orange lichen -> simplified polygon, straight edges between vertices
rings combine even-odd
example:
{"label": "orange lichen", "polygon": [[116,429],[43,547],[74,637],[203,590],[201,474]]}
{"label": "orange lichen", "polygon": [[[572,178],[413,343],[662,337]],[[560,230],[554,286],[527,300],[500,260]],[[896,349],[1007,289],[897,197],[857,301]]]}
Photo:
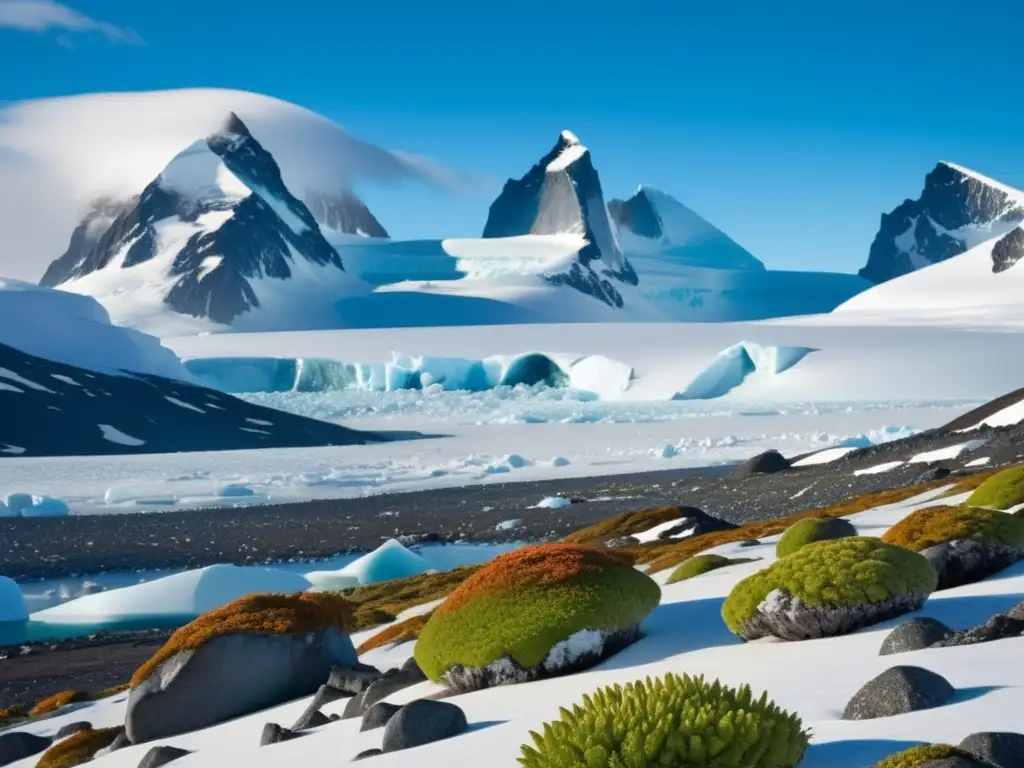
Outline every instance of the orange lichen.
{"label": "orange lichen", "polygon": [[132,679],[131,686],[135,687],[148,678],[159,665],[179,652],[197,649],[215,637],[241,633],[264,635],[299,635],[334,627],[347,632],[352,626],[352,604],[337,593],[322,592],[318,593],[299,593],[291,595],[263,594],[249,595],[204,615],[176,631],[153,657],[138,669]]}
{"label": "orange lichen", "polygon": [[29,712],[29,717],[36,717],[53,712],[69,704],[93,700],[91,696],[83,691],[73,690],[65,690],[52,695],[38,702]]}
{"label": "orange lichen", "polygon": [[27,717],[27,712],[23,707],[16,705],[0,708],[0,725]]}
{"label": "orange lichen", "polygon": [[624,537],[649,530],[657,525],[682,518],[686,514],[680,506],[666,506],[623,513],[578,530],[563,538],[563,543],[591,544],[595,545],[613,537]]}
{"label": "orange lichen", "polygon": [[130,687],[130,683],[124,683],[107,688],[94,695],[92,700],[97,700],[104,699],[128,690]]}
{"label": "orange lichen", "polygon": [[455,590],[436,611],[440,613],[451,613],[480,595],[490,595],[502,592],[514,585],[559,583],[584,574],[597,572],[612,566],[633,567],[633,557],[619,550],[606,550],[574,544],[552,543],[524,547],[498,557],[484,566]]}
{"label": "orange lichen", "polygon": [[391,625],[368,639],[357,648],[357,654],[361,655],[377,648],[387,645],[395,645],[417,639],[421,630],[433,613],[431,611],[425,614],[414,616]]}
{"label": "orange lichen", "polygon": [[1019,549],[1024,548],[1024,521],[1003,512],[980,508],[947,506],[935,506],[916,510],[886,531],[881,538],[886,543],[918,551],[949,541],[967,539],[1004,545]]}
{"label": "orange lichen", "polygon": [[481,567],[477,564],[437,573],[431,573],[351,588],[344,591],[344,596],[356,606],[352,631],[362,630],[394,621],[396,616],[404,611],[445,597]]}
{"label": "orange lichen", "polygon": [[119,727],[94,730],[89,729],[78,732],[58,742],[45,751],[36,765],[36,768],[73,768],[92,760],[97,751],[110,745],[124,729]]}

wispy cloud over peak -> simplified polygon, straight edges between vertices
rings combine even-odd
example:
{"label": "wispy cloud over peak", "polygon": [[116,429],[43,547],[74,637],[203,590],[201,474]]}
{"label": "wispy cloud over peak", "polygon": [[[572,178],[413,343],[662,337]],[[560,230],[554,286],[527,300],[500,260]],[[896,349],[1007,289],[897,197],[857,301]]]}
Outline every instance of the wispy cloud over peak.
{"label": "wispy cloud over peak", "polygon": [[105,21],[94,19],[54,0],[0,0],[0,28],[6,28],[39,33],[50,31],[71,32],[95,32],[103,35],[113,42],[125,43],[137,45],[143,43],[142,38],[134,31]]}

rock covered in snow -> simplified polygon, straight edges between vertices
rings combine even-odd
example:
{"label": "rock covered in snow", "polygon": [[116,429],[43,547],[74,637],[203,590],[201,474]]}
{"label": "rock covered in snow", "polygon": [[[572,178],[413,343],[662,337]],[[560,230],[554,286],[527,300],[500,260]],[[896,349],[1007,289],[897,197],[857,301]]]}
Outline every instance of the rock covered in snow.
{"label": "rock covered in snow", "polygon": [[563,130],[554,148],[518,180],[508,180],[498,198],[492,203],[483,233],[483,238],[500,238],[532,234],[541,235],[574,234],[584,236],[586,243],[569,266],[546,277],[551,283],[570,286],[613,306],[623,307],[623,299],[613,281],[634,285],[638,283],[636,272],[624,256],[617,240],[604,198],[599,177],[588,150],[572,132]]}
{"label": "rock covered in snow", "polygon": [[612,199],[608,203],[609,213],[617,228],[620,246],[627,255],[655,252],[686,265],[712,268],[765,270],[763,263],[723,232],[668,194],[643,185],[627,200]]}
{"label": "rock covered in snow", "polygon": [[[906,200],[890,213],[882,215],[880,228],[871,247],[867,264],[858,274],[877,284],[958,255],[986,240],[1009,232],[1024,220],[1024,193],[968,169],[942,161],[927,175],[921,196],[915,200]],[[994,269],[1000,264],[1010,261],[1001,257]]]}
{"label": "rock covered in snow", "polygon": [[29,614],[24,596],[18,584],[13,580],[4,576],[0,576],[0,623],[8,622],[23,621],[27,620]]}
{"label": "rock covered in snow", "polygon": [[887,670],[865,684],[851,699],[844,710],[843,720],[861,720],[892,716],[942,706],[953,698],[955,690],[945,678],[929,670],[914,666],[897,666]]}

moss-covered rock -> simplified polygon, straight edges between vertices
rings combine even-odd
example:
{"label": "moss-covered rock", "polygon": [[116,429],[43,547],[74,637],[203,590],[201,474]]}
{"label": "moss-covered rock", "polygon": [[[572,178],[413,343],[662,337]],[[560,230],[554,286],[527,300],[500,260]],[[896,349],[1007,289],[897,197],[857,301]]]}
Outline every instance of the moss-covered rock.
{"label": "moss-covered rock", "polygon": [[929,745],[918,745],[889,756],[876,764],[874,768],[917,768],[932,761],[952,757],[969,757],[966,753],[950,745],[944,744],[933,744]]}
{"label": "moss-covered rock", "polygon": [[730,630],[747,640],[769,635],[790,641],[837,635],[920,608],[937,583],[937,573],[924,557],[905,548],[893,546],[870,537],[850,537],[810,544],[739,582],[723,605],[722,616]]}
{"label": "moss-covered rock", "polygon": [[969,506],[988,507],[1002,510],[1020,504],[1024,503],[1024,466],[1014,466],[998,472],[987,479],[976,488],[965,504]]}
{"label": "moss-covered rock", "polygon": [[884,541],[920,552],[929,560],[938,573],[938,589],[945,589],[977,581],[1002,570],[1019,559],[1024,553],[1024,520],[1003,512],[983,508],[938,506],[920,509],[912,513],[891,528],[882,537]]}
{"label": "moss-covered rock", "polygon": [[916,510],[890,528],[881,538],[887,543],[908,548],[920,552],[932,546],[950,541],[969,539],[989,544],[1000,544],[1019,550],[1024,549],[1024,520],[1005,513],[988,509],[966,506],[934,506]]}
{"label": "moss-covered rock", "polygon": [[98,751],[111,745],[118,736],[124,729],[120,727],[84,730],[58,742],[44,752],[37,763],[35,768],[72,768],[90,761]]}
{"label": "moss-covered rock", "polygon": [[661,590],[651,578],[634,569],[631,558],[614,551],[569,544],[548,544],[525,547],[497,558],[470,577],[438,607],[421,631],[413,654],[426,676],[457,690],[470,690],[497,684],[519,682],[567,672],[590,665],[636,639],[640,622],[658,605]]}
{"label": "moss-covered rock", "polygon": [[753,562],[752,558],[740,558],[732,559],[714,554],[703,554],[690,557],[674,570],[666,582],[671,584],[690,579],[707,572],[732,565]]}
{"label": "moss-covered rock", "polygon": [[127,735],[134,744],[202,728],[314,692],[329,676],[333,666],[354,666],[357,655],[346,632],[351,616],[350,604],[340,595],[329,593],[305,593],[290,595],[250,595],[203,616],[175,632],[163,647],[134,675],[126,713]]}
{"label": "moss-covered rock", "polygon": [[776,546],[776,553],[779,558],[792,554],[806,545],[817,541],[832,540],[841,538],[858,536],[857,530],[848,520],[838,517],[831,518],[807,518],[796,523],[785,531]]}
{"label": "moss-covered rock", "polygon": [[542,734],[531,733],[533,744],[523,746],[519,763],[526,768],[637,768],[641,766],[671,766],[675,768],[791,768],[799,764],[809,740],[798,717],[781,710],[764,696],[755,699],[749,687],[734,689],[698,678],[669,674],[664,678],[602,688],[571,710],[561,709],[561,719],[544,725]]}

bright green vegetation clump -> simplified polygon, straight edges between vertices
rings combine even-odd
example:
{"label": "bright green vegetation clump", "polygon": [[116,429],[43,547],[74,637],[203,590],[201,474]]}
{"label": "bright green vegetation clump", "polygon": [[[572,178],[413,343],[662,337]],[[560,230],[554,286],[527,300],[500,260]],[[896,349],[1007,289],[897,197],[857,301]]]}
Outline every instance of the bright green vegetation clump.
{"label": "bright green vegetation clump", "polygon": [[954,540],[972,540],[992,544],[1001,544],[1019,550],[1024,550],[1024,521],[1013,515],[994,510],[971,507],[936,506],[923,508],[912,513],[889,529],[881,538],[885,542],[917,551],[921,551],[935,545]]}
{"label": "bright green vegetation clump", "polygon": [[582,630],[625,630],[637,626],[660,602],[660,589],[656,582],[634,568],[630,557],[613,551],[568,544],[547,544],[524,547],[499,557],[485,565],[456,589],[434,612],[421,631],[413,654],[427,677],[438,683],[452,667],[481,668],[508,656],[527,670],[540,665],[555,645]]}
{"label": "bright green vegetation clump", "polygon": [[1024,466],[1014,466],[1001,471],[990,477],[977,488],[964,504],[971,506],[988,507],[998,509],[1006,509],[1012,506],[1024,503]]}
{"label": "bright green vegetation clump", "polygon": [[78,732],[58,742],[45,751],[36,765],[36,768],[73,768],[92,760],[96,752],[110,745],[124,729],[120,727],[113,727],[95,730],[89,729]]}
{"label": "bright green vegetation clump", "polygon": [[806,518],[796,523],[785,531],[776,546],[776,553],[779,558],[785,557],[792,554],[808,544],[815,542],[857,536],[857,530],[849,521],[843,518],[835,517],[833,518]]}
{"label": "bright green vegetation clump", "polygon": [[804,606],[851,606],[883,602],[893,597],[912,595],[926,596],[936,589],[938,577],[936,571],[924,556],[904,548],[887,544],[876,538],[864,537],[850,537],[810,544],[739,582],[723,604],[722,616],[730,630],[742,635],[742,629],[755,614],[764,599],[775,590],[782,590],[798,599]]}
{"label": "bright green vegetation clump", "polygon": [[707,572],[731,565],[751,562],[753,559],[745,558],[732,559],[714,554],[704,554],[690,557],[674,570],[666,582],[672,584],[692,578]]}
{"label": "bright green vegetation clump", "polygon": [[798,717],[781,710],[764,695],[755,700],[748,685],[735,690],[717,682],[707,684],[702,677],[679,676],[670,673],[664,678],[602,688],[568,711],[562,707],[560,720],[544,724],[542,734],[531,733],[533,745],[524,745],[518,762],[526,768],[647,768],[657,766],[676,768],[791,768],[800,762],[809,739]]}
{"label": "bright green vegetation clump", "polygon": [[919,745],[889,756],[876,764],[874,768],[916,768],[932,761],[952,757],[968,757],[966,753],[952,746],[944,744],[934,744],[930,745]]}

